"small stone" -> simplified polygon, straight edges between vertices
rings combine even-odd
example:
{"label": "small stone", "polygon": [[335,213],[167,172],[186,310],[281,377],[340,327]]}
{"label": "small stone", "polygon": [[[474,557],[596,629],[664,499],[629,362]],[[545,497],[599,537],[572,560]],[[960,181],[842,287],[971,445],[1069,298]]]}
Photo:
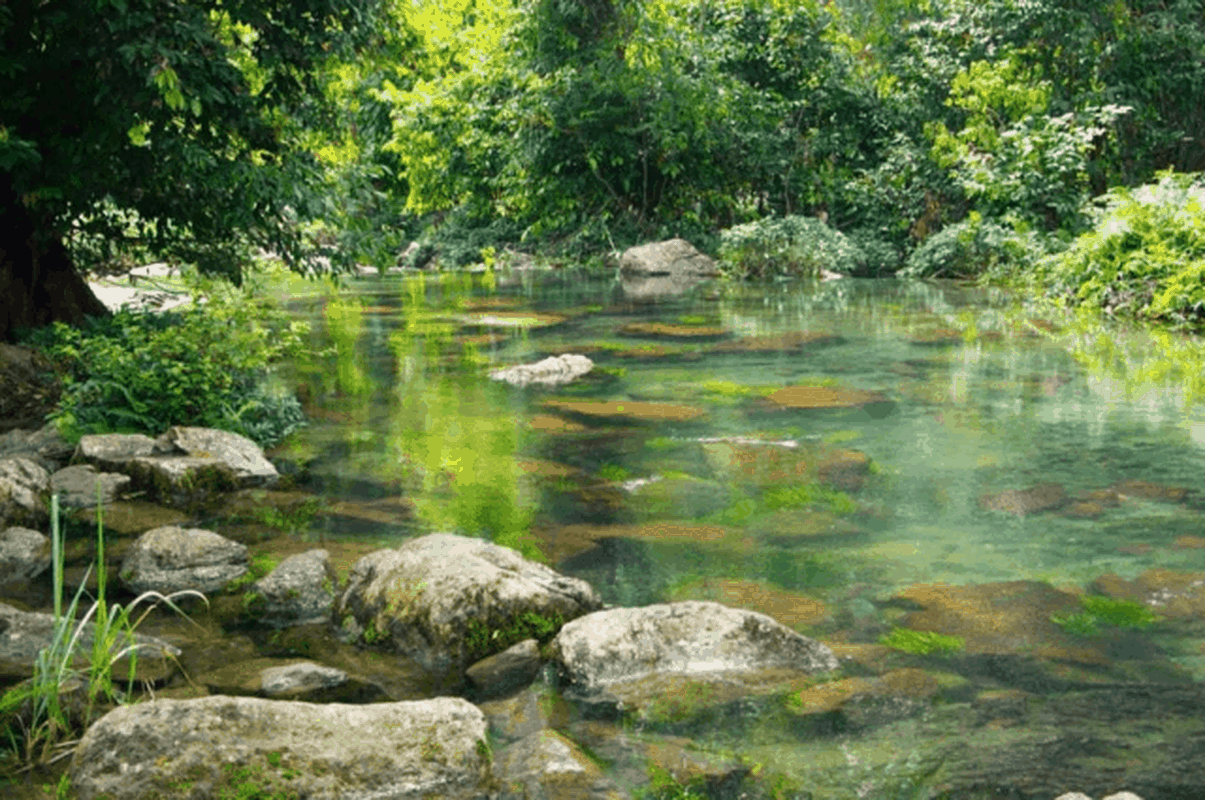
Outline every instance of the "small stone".
{"label": "small stone", "polygon": [[0,533],[0,587],[17,581],[30,580],[38,576],[50,566],[50,543],[48,537],[34,530],[21,527],[10,527]]}
{"label": "small stone", "polygon": [[482,695],[488,697],[499,697],[529,684],[535,680],[541,665],[538,642],[534,639],[528,639],[514,645],[503,651],[476,662],[466,670],[466,677]]}

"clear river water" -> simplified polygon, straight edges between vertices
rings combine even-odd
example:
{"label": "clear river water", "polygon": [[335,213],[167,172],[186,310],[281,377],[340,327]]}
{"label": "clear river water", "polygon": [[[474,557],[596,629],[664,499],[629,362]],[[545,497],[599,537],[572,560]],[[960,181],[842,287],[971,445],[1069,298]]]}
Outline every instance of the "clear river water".
{"label": "clear river water", "polygon": [[[305,536],[330,541],[396,542],[425,531],[455,530],[507,543],[595,586],[607,603],[629,606],[697,597],[758,609],[807,635],[853,650],[878,643],[913,606],[897,599],[910,588],[1036,581],[1079,596],[1100,580],[1128,586],[1160,570],[1189,575],[1205,571],[1205,406],[1200,405],[1201,367],[1183,338],[1044,314],[997,292],[951,284],[844,279],[822,283],[700,284],[678,295],[647,298],[619,279],[551,271],[496,281],[491,275],[414,275],[352,281],[342,289],[291,301],[295,315],[312,323],[315,355],[292,364],[282,379],[300,387],[312,421],[274,454],[297,467],[332,508],[347,500],[405,511],[377,519],[331,513],[316,516]],[[514,387],[489,377],[492,370],[566,353],[584,353],[596,366],[585,378],[561,387]],[[1183,683],[1205,678],[1205,631],[1159,624],[1148,633]],[[781,767],[781,733],[745,733],[743,753]],[[859,758],[830,744],[808,758],[850,771]]]}

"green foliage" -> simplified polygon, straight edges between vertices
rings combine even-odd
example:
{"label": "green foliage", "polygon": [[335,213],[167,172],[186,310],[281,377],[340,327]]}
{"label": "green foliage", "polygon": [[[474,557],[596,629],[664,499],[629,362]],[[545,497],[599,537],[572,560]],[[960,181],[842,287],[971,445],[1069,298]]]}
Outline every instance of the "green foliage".
{"label": "green foliage", "polygon": [[1039,279],[1046,279],[1051,294],[1072,303],[1102,309],[1108,313],[1145,318],[1181,325],[1200,324],[1205,318],[1205,189],[1198,175],[1183,175],[1169,172],[1160,174],[1158,182],[1133,191],[1119,187],[1109,192],[1093,229],[1077,238],[1066,251],[1050,260]]}
{"label": "green foliage", "polygon": [[502,651],[524,640],[535,639],[542,643],[546,643],[560,630],[565,621],[562,615],[556,612],[547,615],[528,610],[501,622],[495,623],[475,619],[470,621],[466,628],[464,640],[468,662],[473,662]]}
{"label": "green foliage", "polygon": [[758,278],[784,276],[817,277],[822,270],[845,272],[857,271],[864,257],[860,250],[837,231],[814,217],[788,216],[781,218],[769,218],[727,229],[721,233],[721,254],[730,275],[740,278]]}
{"label": "green foliage", "polygon": [[965,641],[962,637],[945,635],[927,631],[916,631],[911,629],[898,627],[880,638],[880,643],[903,652],[919,655],[927,655],[935,653],[946,655],[953,653],[965,648]]}
{"label": "green foliage", "polygon": [[241,592],[247,587],[271,573],[277,566],[276,560],[268,554],[262,553],[254,556],[251,560],[245,573],[227,584],[224,590],[234,595]]}
{"label": "green foliage", "polygon": [[1030,230],[1022,223],[1007,225],[981,216],[973,210],[966,219],[944,228],[931,236],[909,256],[906,266],[899,274],[903,277],[938,278],[959,278],[1021,274],[1033,269],[1051,250],[1063,246],[1057,238]]}
{"label": "green foliage", "polygon": [[648,766],[649,783],[637,791],[635,796],[640,800],[704,800],[708,795],[703,793],[703,780],[685,783],[676,780],[670,772],[650,762]]}
{"label": "green foliage", "polygon": [[123,311],[75,329],[60,323],[27,333],[27,342],[42,349],[59,370],[65,389],[52,417],[73,438],[89,433],[138,432],[156,436],[172,425],[198,425],[232,430],[265,446],[273,444],[304,423],[300,405],[295,397],[267,388],[269,364],[299,351],[304,324],[287,322],[283,314],[269,310],[236,290],[224,295],[214,291],[204,306],[160,315]]}
{"label": "green foliage", "polygon": [[306,240],[301,222],[324,216],[330,204],[320,193],[324,177],[306,135],[330,126],[332,103],[320,92],[316,72],[332,57],[356,53],[372,30],[379,0],[320,0],[299,4],[284,0],[161,2],[154,0],[122,0],[116,4],[70,0],[59,4],[26,3],[0,14],[0,35],[6,43],[0,67],[0,219],[6,224],[23,209],[40,225],[38,236],[48,239],[72,230],[118,242],[129,240],[163,255],[237,278],[243,262],[235,257],[249,245],[272,251],[300,270],[320,268],[313,255],[324,254],[345,262],[349,256]]}
{"label": "green foliage", "polygon": [[1105,625],[1126,629],[1144,629],[1163,619],[1146,606],[1132,601],[1118,600],[1102,596],[1084,595],[1079,598],[1084,611],[1064,616],[1052,615],[1050,620],[1074,635],[1091,638],[1100,635],[1100,626]]}

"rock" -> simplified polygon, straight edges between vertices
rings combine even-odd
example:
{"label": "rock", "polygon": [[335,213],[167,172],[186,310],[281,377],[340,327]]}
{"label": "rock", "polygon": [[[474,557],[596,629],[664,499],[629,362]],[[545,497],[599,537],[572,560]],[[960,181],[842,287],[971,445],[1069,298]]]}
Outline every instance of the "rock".
{"label": "rock", "polygon": [[671,477],[656,476],[652,479],[628,481],[624,488],[630,496],[630,502],[626,503],[626,516],[636,520],[645,520],[663,518],[687,519],[705,516],[720,511],[729,504],[729,494],[723,486],[715,481],[702,479],[687,475]]}
{"label": "rock", "polygon": [[61,394],[61,386],[54,368],[50,361],[36,349],[0,342],[0,386],[5,388],[0,397],[0,433],[21,428],[35,428],[41,425],[46,417],[54,408]]}
{"label": "rock", "polygon": [[637,608],[619,608],[595,612],[566,624],[552,641],[552,653],[565,694],[586,704],[644,712],[685,689],[701,696],[730,699],[782,680],[837,669],[838,661],[827,646],[794,632],[764,614],[729,608],[714,602],[690,601]]}
{"label": "rock", "polygon": [[165,797],[197,799],[242,794],[251,786],[263,796],[288,795],[315,799],[392,798],[411,800],[437,796],[449,800],[476,800],[487,795],[492,776],[484,716],[477,708],[459,698],[363,705],[327,705],[243,697],[212,696],[193,700],[158,700],[117,708],[90,727],[75,751],[70,770],[71,785],[81,800]]}
{"label": "rock", "polygon": [[10,527],[0,532],[0,588],[13,584],[34,579],[50,566],[51,558],[51,547],[49,538],[37,531],[21,527]]}
{"label": "rock", "polygon": [[722,327],[659,323],[649,323],[630,323],[621,327],[618,331],[619,335],[634,337],[692,341],[712,341],[725,338],[730,335],[729,331]]}
{"label": "rock", "polygon": [[707,415],[705,410],[689,406],[666,403],[630,401],[566,400],[550,399],[543,402],[543,407],[550,410],[595,420],[636,423],[686,422],[697,420]]}
{"label": "rock", "polygon": [[1002,511],[1017,516],[1021,516],[1060,508],[1068,501],[1064,487],[1058,483],[1042,483],[1024,490],[1013,490],[992,494],[981,495],[978,502],[981,508],[988,510]]}
{"label": "rock", "polygon": [[23,456],[35,461],[49,473],[56,471],[68,463],[75,448],[67,443],[59,432],[55,424],[49,423],[36,430],[14,429],[0,435],[0,458],[11,456]]}
{"label": "rock", "polygon": [[542,664],[537,639],[527,639],[471,665],[466,671],[466,676],[475,689],[479,697],[500,697],[532,683],[538,675]]}
{"label": "rock", "polygon": [[[24,611],[0,602],[0,684],[18,681],[32,676],[35,661],[39,653],[50,645],[54,637],[54,618],[52,614]],[[182,651],[167,642],[152,636],[134,633],[134,641],[138,648],[135,666],[137,679],[158,683],[172,673],[176,663],[174,659]],[[72,661],[73,669],[84,669],[88,664],[93,645],[95,626],[89,622],[81,632]],[[112,674],[114,683],[125,681],[129,675],[129,659],[124,657],[116,661]],[[110,651],[114,656],[129,645],[124,635],[115,641]]]}
{"label": "rock", "polygon": [[132,483],[128,476],[118,473],[100,473],[92,465],[77,465],[67,467],[56,472],[50,476],[52,492],[59,494],[61,506],[68,508],[86,508],[96,506],[99,493],[101,504],[109,504]]}
{"label": "rock", "polygon": [[1090,592],[1104,595],[1114,599],[1127,600],[1145,605],[1158,615],[1174,620],[1191,620],[1205,618],[1205,572],[1187,572],[1164,569],[1151,569],[1141,574],[1132,582],[1114,574],[1106,574],[1093,581],[1088,588]]}
{"label": "rock", "polygon": [[47,503],[50,487],[49,473],[32,459],[22,456],[0,457],[0,529],[12,524],[41,527],[48,519]]}
{"label": "rock", "polygon": [[394,550],[380,550],[363,557],[354,565],[345,590],[337,603],[336,616],[347,631],[366,643],[379,642],[414,659],[438,678],[458,683],[466,666],[525,639],[550,635],[555,626],[601,607],[597,593],[583,581],[561,575],[543,565],[523,559],[517,552],[482,540],[448,534],[435,534],[411,540]]}
{"label": "rock", "polygon": [[749,353],[772,354],[807,350],[844,343],[844,338],[837,335],[816,331],[793,331],[784,333],[744,337],[717,344],[709,349],[716,353]]}
{"label": "rock", "polygon": [[245,546],[205,529],[188,529],[170,525],[148,530],[132,544],[121,569],[120,578],[134,592],[155,591],[165,594],[185,590],[193,590],[208,593],[220,591],[227,584],[246,573],[248,566],[248,554]]}
{"label": "rock", "polygon": [[760,515],[749,522],[747,529],[762,540],[775,546],[793,548],[805,543],[825,539],[841,539],[863,535],[862,529],[846,520],[826,512],[805,508],[785,508]]}
{"label": "rock", "polygon": [[156,440],[141,434],[96,434],[82,436],[76,450],[77,457],[84,460],[102,470],[118,472],[123,471],[127,463],[133,459],[151,455],[156,452]]}
{"label": "rock", "polygon": [[1167,486],[1141,480],[1123,480],[1112,485],[1109,490],[1124,498],[1135,498],[1176,503],[1181,502],[1189,496],[1190,490],[1185,487]]}
{"label": "rock", "polygon": [[498,754],[495,770],[503,788],[500,797],[504,800],[560,800],[565,797],[580,800],[619,800],[630,797],[612,782],[583,750],[560,733],[550,730],[541,730],[530,734]]}
{"label": "rock", "polygon": [[795,410],[862,409],[875,418],[884,417],[894,409],[896,403],[881,393],[863,390],[846,389],[823,386],[788,386],[771,393],[765,397],[766,407],[771,410]]}
{"label": "rock", "polygon": [[323,703],[346,703],[359,704],[389,700],[384,690],[376,684],[352,677],[342,670],[305,661],[287,661],[270,658],[252,658],[225,665],[200,676],[199,682],[207,687],[211,694],[246,696],[261,696],[276,699]]}
{"label": "rock", "polygon": [[487,718],[491,733],[504,744],[511,744],[537,731],[549,728],[563,728],[576,712],[571,705],[545,684],[539,682],[518,693],[503,699],[487,700],[477,703]]}
{"label": "rock", "polygon": [[587,356],[575,354],[565,354],[546,358],[538,362],[510,367],[505,369],[495,370],[490,373],[491,379],[505,382],[515,386],[526,386],[533,383],[545,386],[554,386],[569,383],[590,372],[594,364]]}
{"label": "rock", "polygon": [[268,575],[252,584],[251,590],[263,598],[263,605],[257,609],[257,622],[276,628],[325,622],[330,619],[330,613],[338,592],[338,578],[325,549],[315,549],[286,558]]}
{"label": "rock", "polygon": [[672,594],[671,600],[709,600],[719,602],[729,607],[749,609],[769,616],[785,626],[794,629],[802,625],[813,625],[821,622],[829,616],[829,610],[823,602],[799,593],[791,592],[766,583],[728,578],[704,577],[691,582],[677,585]]}
{"label": "rock", "polygon": [[831,448],[818,443],[789,441],[776,442],[737,438],[703,440],[702,447],[709,466],[721,477],[760,489],[818,481],[842,491],[857,492],[862,488],[871,470],[870,458],[860,451]]}
{"label": "rock", "polygon": [[622,254],[620,261],[620,272],[626,275],[683,277],[712,277],[720,274],[715,261],[697,250],[688,242],[682,239],[670,240],[631,247]]}
{"label": "rock", "polygon": [[177,427],[171,428],[157,440],[157,448],[163,452],[178,452],[194,458],[214,458],[226,465],[233,474],[238,488],[273,486],[279,478],[276,468],[264,456],[262,449],[252,441],[243,436],[227,431],[196,427]]}

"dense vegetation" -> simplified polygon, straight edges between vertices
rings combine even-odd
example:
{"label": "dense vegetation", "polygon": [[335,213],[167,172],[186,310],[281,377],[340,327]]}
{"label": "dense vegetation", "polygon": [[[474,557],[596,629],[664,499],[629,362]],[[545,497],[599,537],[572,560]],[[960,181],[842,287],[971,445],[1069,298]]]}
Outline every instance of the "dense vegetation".
{"label": "dense vegetation", "polygon": [[[598,255],[637,241],[679,234],[714,252],[735,252],[733,272],[757,275],[830,266],[868,275],[962,276],[1054,275],[1058,295],[1176,322],[1200,322],[1197,246],[1168,215],[1152,211],[1147,239],[1170,240],[1165,253],[1128,258],[1114,285],[1085,270],[1098,243],[1084,242],[1050,262],[1103,217],[1092,200],[1107,194],[1114,209],[1125,202],[1121,190],[1152,182],[1162,169],[1190,174],[1205,169],[1205,2],[1201,0],[837,0],[347,0],[211,2],[165,5],[142,0],[66,0],[0,14],[5,45],[0,96],[0,200],[66,240],[78,264],[111,258],[113,246],[137,247],[238,276],[238,246],[271,248],[299,270],[362,262],[457,265],[491,258],[508,246],[574,257]],[[72,115],[50,113],[50,81],[65,77]],[[1149,267],[1172,291],[1136,292]],[[1085,295],[1068,287],[1089,276],[1101,286]],[[1168,267],[1178,259],[1191,265],[1187,274]]]}

